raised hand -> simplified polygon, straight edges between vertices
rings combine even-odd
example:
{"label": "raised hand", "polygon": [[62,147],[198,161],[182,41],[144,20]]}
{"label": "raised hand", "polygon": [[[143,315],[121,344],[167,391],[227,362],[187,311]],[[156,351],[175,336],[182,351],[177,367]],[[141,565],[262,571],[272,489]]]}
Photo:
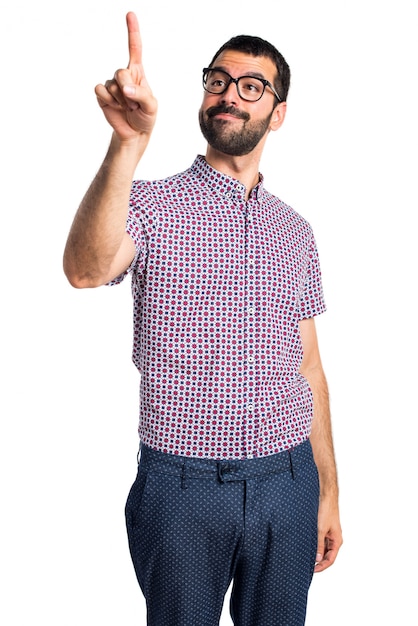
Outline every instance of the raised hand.
{"label": "raised hand", "polygon": [[150,135],[156,119],[157,109],[157,102],[147,82],[142,63],[142,44],[137,17],[134,13],[129,12],[126,17],[128,31],[129,61],[127,69],[120,69],[116,71],[113,79],[106,81],[105,85],[100,84],[96,86],[95,91],[98,102],[107,120],[122,141],[132,139],[140,135]]}

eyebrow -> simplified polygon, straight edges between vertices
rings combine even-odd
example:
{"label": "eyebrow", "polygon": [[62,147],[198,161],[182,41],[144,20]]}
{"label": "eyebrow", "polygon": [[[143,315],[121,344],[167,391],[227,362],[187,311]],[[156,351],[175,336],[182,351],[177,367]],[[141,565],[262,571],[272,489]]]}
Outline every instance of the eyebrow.
{"label": "eyebrow", "polygon": [[[250,71],[246,73],[241,75],[240,77],[244,77],[247,76],[256,78],[260,78],[266,80],[267,80],[263,74],[259,72],[252,72]],[[230,75],[230,74],[224,66],[214,66],[209,68],[209,69],[222,71]]]}

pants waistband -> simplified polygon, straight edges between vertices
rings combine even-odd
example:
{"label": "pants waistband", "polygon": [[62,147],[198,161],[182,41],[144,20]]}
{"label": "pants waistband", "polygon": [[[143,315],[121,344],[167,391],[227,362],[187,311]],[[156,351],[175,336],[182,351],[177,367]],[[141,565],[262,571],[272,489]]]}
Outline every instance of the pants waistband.
{"label": "pants waistband", "polygon": [[308,440],[291,449],[265,457],[239,460],[221,460],[193,458],[164,453],[154,450],[141,443],[139,458],[139,468],[144,471],[151,471],[162,474],[176,475],[185,478],[210,478],[217,477],[223,482],[244,480],[281,472],[289,471],[293,474],[296,468],[301,465],[313,461],[313,456],[310,441]]}

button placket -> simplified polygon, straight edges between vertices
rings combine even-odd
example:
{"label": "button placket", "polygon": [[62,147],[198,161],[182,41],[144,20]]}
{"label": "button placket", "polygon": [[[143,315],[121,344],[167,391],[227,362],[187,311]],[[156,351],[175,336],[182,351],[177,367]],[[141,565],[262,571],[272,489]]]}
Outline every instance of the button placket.
{"label": "button placket", "polygon": [[245,355],[244,357],[246,378],[245,395],[245,403],[246,413],[244,435],[245,439],[244,442],[247,458],[252,458],[255,444],[254,439],[255,387],[255,371],[254,369],[255,355],[254,327],[256,315],[256,303],[254,299],[256,293],[255,284],[255,255],[254,232],[254,222],[252,213],[253,205],[250,199],[246,205],[245,236]]}

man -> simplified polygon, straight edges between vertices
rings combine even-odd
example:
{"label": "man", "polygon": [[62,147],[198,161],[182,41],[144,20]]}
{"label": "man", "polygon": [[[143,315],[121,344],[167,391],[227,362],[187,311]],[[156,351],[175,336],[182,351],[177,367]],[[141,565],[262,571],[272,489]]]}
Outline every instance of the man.
{"label": "man", "polygon": [[[219,623],[224,596],[232,580],[231,615],[236,626],[301,626],[305,621],[307,596],[313,573],[323,571],[334,562],[342,542],[338,508],[338,491],[327,389],[316,337],[314,317],[325,309],[316,246],[309,224],[292,209],[266,191],[258,167],[267,136],[283,124],[291,72],[283,56],[269,43],[256,37],[234,37],[217,52],[203,75],[204,96],[199,116],[201,130],[208,143],[206,157],[198,156],[189,170],[162,181],[131,181],[138,163],[148,144],[156,118],[157,104],[144,75],[141,59],[141,41],[136,16],[127,14],[130,60],[127,68],[116,72],[113,79],[95,88],[98,101],[113,131],[109,150],[74,219],[64,255],[64,269],[71,284],[79,288],[119,283],[129,271],[132,276],[134,307],[133,359],[141,373],[140,439],[141,447],[138,475],[127,499],[126,516],[130,549],[138,580],[147,602],[148,625],[157,626],[214,626]],[[189,88],[186,74],[180,76],[179,89]]]}

